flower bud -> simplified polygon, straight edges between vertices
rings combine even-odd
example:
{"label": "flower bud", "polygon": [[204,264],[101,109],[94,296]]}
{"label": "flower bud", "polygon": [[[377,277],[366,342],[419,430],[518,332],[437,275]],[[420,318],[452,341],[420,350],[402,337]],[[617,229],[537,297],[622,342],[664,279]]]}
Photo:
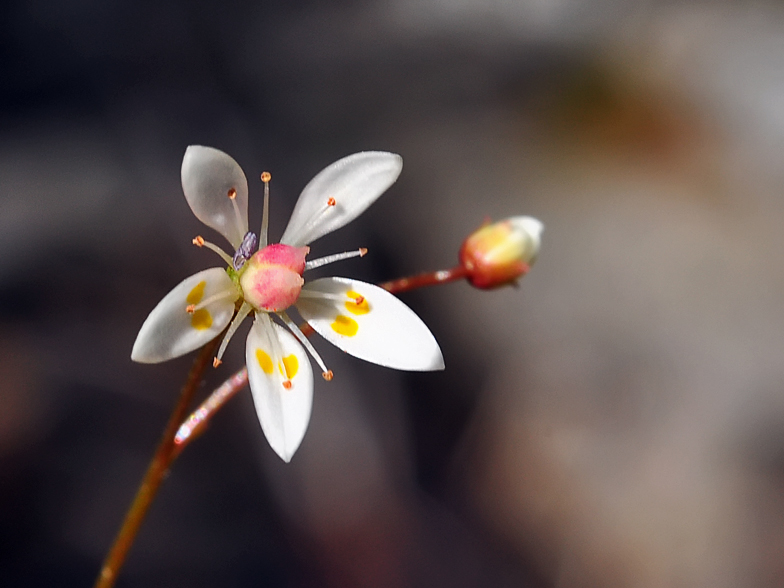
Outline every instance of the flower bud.
{"label": "flower bud", "polygon": [[540,246],[540,236],[544,225],[537,219],[527,216],[517,216],[484,226],[473,233],[464,241],[459,254],[460,263],[466,272],[468,281],[474,286],[481,289],[491,289],[512,283],[527,272],[536,259]]}

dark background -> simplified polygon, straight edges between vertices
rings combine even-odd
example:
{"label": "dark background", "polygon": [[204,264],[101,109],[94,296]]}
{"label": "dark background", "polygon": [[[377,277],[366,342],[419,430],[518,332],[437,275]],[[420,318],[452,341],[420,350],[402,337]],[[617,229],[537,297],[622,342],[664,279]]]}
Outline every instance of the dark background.
{"label": "dark background", "polygon": [[[783,287],[784,10],[780,4],[547,0],[511,1],[268,2],[12,1],[3,4],[0,36],[0,586],[90,586],[142,476],[192,358],[154,366],[132,364],[129,353],[138,329],[158,300],[183,278],[215,263],[210,253],[191,247],[190,238],[205,231],[188,209],[179,184],[180,161],[187,144],[213,145],[233,155],[250,179],[252,227],[260,222],[261,170],[273,174],[271,237],[279,237],[301,188],[321,167],[365,148],[399,152],[406,162],[399,182],[358,221],[314,244],[315,256],[366,246],[371,254],[336,268],[342,274],[374,282],[454,264],[461,241],[487,217],[534,214],[546,224],[540,260],[519,288],[480,293],[461,283],[400,296],[425,319],[443,348],[447,369],[439,374],[404,374],[363,363],[315,340],[336,379],[317,383],[312,424],[291,465],[278,460],[264,440],[247,391],[240,393],[174,465],[128,559],[118,587],[386,586],[780,586],[784,581],[784,336]],[[221,368],[208,374],[203,396],[242,364],[244,335],[237,335]]]}

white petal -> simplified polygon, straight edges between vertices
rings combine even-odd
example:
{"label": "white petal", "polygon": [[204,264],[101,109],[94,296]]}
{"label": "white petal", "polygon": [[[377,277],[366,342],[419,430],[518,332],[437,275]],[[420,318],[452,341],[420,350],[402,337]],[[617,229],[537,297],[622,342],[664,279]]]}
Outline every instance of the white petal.
{"label": "white petal", "polygon": [[[142,363],[157,363],[181,356],[202,346],[219,334],[229,322],[234,312],[235,301],[239,296],[236,287],[223,268],[212,268],[198,273],[184,280],[162,299],[145,320],[134,344],[131,356],[132,360]],[[222,293],[227,295],[192,314],[186,313],[186,307]]]}
{"label": "white petal", "polygon": [[[398,155],[386,152],[360,152],[346,157],[332,164],[323,170],[310,181],[301,193],[288,225],[280,242],[292,246],[303,246],[311,243],[318,238],[347,224],[361,214],[385,191],[395,182],[402,169],[402,158]],[[334,207],[327,205],[331,197],[335,201]]]}
{"label": "white petal", "polygon": [[[445,367],[440,349],[431,332],[416,314],[393,295],[379,287],[350,279],[333,277],[320,279],[307,283],[302,290],[346,295],[346,302],[324,299],[300,297],[296,306],[301,315],[322,336],[344,351],[359,358],[381,365],[397,369],[416,371],[440,370]],[[365,298],[359,307],[352,301],[357,294]]]}
{"label": "white petal", "polygon": [[523,260],[527,265],[532,265],[537,258],[541,243],[541,234],[544,229],[543,223],[534,217],[526,216],[518,216],[507,219],[515,230],[527,237],[527,241],[525,249],[526,253]]}
{"label": "white petal", "polygon": [[[289,462],[304,437],[311,414],[313,395],[313,374],[309,359],[304,349],[288,331],[272,322],[266,313],[259,313],[247,338],[246,361],[250,386],[258,417],[265,435],[272,448],[284,461]],[[274,366],[274,357],[279,355],[278,365]],[[280,365],[280,357],[284,358],[285,367]],[[290,388],[283,387],[286,381],[290,382]]]}
{"label": "white petal", "polygon": [[[210,147],[196,146],[188,146],[184,156],[181,171],[181,177],[184,194],[197,219],[225,236],[236,250],[248,230],[247,208],[248,196],[248,186],[246,178],[242,170],[235,160],[222,151]],[[232,189],[236,192],[234,204],[228,195]]]}

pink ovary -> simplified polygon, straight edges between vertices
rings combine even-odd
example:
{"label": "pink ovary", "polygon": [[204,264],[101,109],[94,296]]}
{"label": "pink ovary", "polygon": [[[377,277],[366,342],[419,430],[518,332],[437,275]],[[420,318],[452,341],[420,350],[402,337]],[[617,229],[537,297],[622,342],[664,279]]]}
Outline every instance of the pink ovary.
{"label": "pink ovary", "polygon": [[284,310],[296,302],[299,296],[304,281],[302,277],[305,266],[305,257],[309,251],[308,247],[293,247],[281,244],[275,244],[266,247],[257,252],[250,260],[240,279],[240,284],[243,290],[245,300],[256,308],[274,312]]}
{"label": "pink ovary", "polygon": [[285,267],[291,271],[295,272],[301,276],[305,268],[305,259],[309,251],[309,247],[294,247],[278,243],[267,246],[255,253],[250,262],[262,265],[268,265]]}

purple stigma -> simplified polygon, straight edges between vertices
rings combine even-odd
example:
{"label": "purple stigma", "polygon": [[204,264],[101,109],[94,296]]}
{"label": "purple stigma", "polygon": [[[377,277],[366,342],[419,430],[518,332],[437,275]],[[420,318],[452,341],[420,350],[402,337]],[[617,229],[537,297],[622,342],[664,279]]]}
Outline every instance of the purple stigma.
{"label": "purple stigma", "polygon": [[249,231],[245,235],[240,245],[236,251],[233,258],[233,265],[235,270],[239,271],[250,258],[253,254],[257,243],[257,238],[255,234]]}

